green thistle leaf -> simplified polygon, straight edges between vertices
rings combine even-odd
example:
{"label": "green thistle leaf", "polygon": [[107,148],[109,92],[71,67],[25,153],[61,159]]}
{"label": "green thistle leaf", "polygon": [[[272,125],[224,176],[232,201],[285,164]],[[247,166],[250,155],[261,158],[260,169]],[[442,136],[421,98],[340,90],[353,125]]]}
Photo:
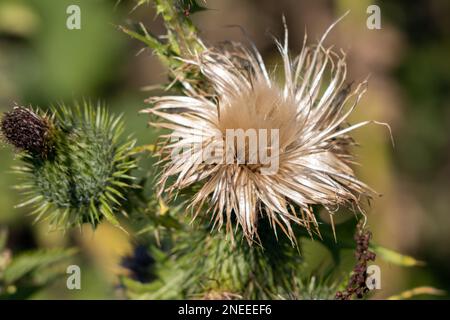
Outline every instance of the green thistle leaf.
{"label": "green thistle leaf", "polygon": [[5,270],[3,274],[3,279],[5,283],[10,284],[15,282],[29,274],[43,267],[47,267],[53,264],[64,260],[74,255],[78,251],[75,249],[53,249],[49,250],[41,250],[26,252],[19,255],[15,257],[11,263]]}

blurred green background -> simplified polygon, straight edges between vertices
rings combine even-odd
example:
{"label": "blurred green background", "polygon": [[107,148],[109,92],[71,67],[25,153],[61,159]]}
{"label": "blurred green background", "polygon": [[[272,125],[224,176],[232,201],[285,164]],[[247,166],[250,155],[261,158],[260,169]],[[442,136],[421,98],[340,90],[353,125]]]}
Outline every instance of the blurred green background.
{"label": "blurred green background", "polygon": [[[407,269],[380,262],[382,270],[382,287],[374,298],[385,298],[410,288],[427,285],[450,291],[450,18],[450,2],[445,0],[391,1],[341,0],[300,1],[294,0],[207,0],[209,10],[195,14],[193,18],[206,42],[212,44],[225,40],[245,40],[248,34],[270,65],[277,63],[276,49],[270,35],[281,36],[283,31],[281,16],[286,15],[290,36],[290,47],[293,53],[299,52],[307,29],[309,42],[315,42],[329,25],[347,10],[352,10],[326,41],[347,52],[350,79],[360,81],[370,74],[369,89],[353,118],[353,122],[369,119],[390,123],[395,141],[395,148],[390,144],[389,133],[381,126],[372,126],[359,129],[354,135],[361,145],[355,151],[362,166],[357,168],[362,178],[384,196],[374,200],[369,213],[369,223],[377,243],[425,261],[427,266]],[[0,0],[0,112],[8,110],[14,103],[44,107],[54,103],[83,98],[105,101],[116,113],[124,113],[129,132],[135,134],[141,144],[154,142],[156,136],[146,124],[146,118],[136,113],[144,107],[143,100],[151,94],[142,89],[166,81],[165,70],[149,50],[141,51],[142,45],[119,31],[116,26],[142,22],[156,34],[162,34],[164,30],[152,7],[145,5],[134,10],[135,0]],[[11,187],[17,178],[8,172],[14,161],[14,155],[9,147],[0,147],[0,224],[8,226],[11,233],[9,245],[14,252],[40,247],[57,247],[75,244],[82,247],[82,252],[76,259],[83,269],[82,290],[68,291],[63,280],[38,294],[34,298],[120,298],[116,288],[119,258],[130,251],[133,238],[104,223],[94,235],[89,228],[64,235],[55,232],[48,234],[45,224],[33,225],[26,209],[13,209],[21,199]],[[382,29],[370,30],[366,27],[367,7],[376,3],[381,9]],[[66,29],[67,7],[73,3],[81,7],[81,30]],[[143,160],[143,168],[151,168],[151,161]]]}

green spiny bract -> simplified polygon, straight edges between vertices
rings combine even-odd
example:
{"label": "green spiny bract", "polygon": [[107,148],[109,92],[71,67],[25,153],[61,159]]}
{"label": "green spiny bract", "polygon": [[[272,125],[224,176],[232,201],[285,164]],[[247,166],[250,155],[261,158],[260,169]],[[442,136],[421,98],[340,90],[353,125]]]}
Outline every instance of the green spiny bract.
{"label": "green spiny bract", "polygon": [[51,110],[51,118],[53,131],[52,136],[52,149],[45,158],[25,149],[21,157],[23,165],[13,169],[22,176],[22,183],[16,188],[24,192],[27,199],[17,207],[30,205],[34,207],[35,220],[48,219],[51,226],[59,228],[66,228],[79,225],[88,221],[94,228],[103,217],[116,226],[119,225],[114,213],[120,210],[128,192],[133,187],[130,171],[137,167],[137,161],[133,151],[135,140],[128,138],[126,142],[120,142],[123,131],[123,124],[120,117],[110,116],[104,106],[92,106],[87,102],[81,106],[76,104],[72,109],[62,105]]}
{"label": "green spiny bract", "polygon": [[122,277],[122,283],[126,290],[127,296],[134,299],[211,299],[215,297],[239,299],[276,299],[287,296],[296,290],[298,276],[304,259],[299,255],[298,248],[293,247],[289,239],[283,236],[277,240],[269,228],[265,219],[261,227],[261,242],[263,246],[249,246],[247,242],[243,240],[242,230],[237,230],[236,237],[239,241],[231,242],[223,232],[211,233],[211,227],[207,221],[200,225],[178,229],[169,240],[162,235],[161,239],[162,247],[154,246],[150,247],[150,253],[155,261],[151,270],[156,276],[156,280],[149,283],[141,283],[129,277]]}

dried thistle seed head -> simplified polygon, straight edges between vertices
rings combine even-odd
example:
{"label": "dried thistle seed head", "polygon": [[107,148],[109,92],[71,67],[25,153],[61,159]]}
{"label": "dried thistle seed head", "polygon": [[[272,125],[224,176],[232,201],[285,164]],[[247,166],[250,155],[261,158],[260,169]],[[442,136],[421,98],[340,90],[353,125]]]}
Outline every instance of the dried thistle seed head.
{"label": "dried thistle seed head", "polygon": [[15,106],[12,111],[5,113],[2,117],[0,126],[2,135],[6,141],[8,143],[21,151],[25,151],[31,154],[45,157],[51,152],[53,145],[53,125],[50,119],[44,115],[40,115],[31,109],[18,106]]}
{"label": "dried thistle seed head", "polygon": [[136,168],[137,161],[133,151],[135,140],[129,138],[124,142],[122,137],[123,125],[121,118],[110,115],[105,107],[84,103],[84,105],[76,104],[72,107],[60,106],[52,109],[55,131],[52,157],[46,158],[38,157],[33,154],[25,154],[22,158],[23,165],[15,168],[20,174],[23,181],[17,188],[24,191],[26,198],[19,206],[33,205],[36,220],[47,219],[52,227],[67,228],[89,222],[94,228],[104,217],[113,224],[119,226],[115,213],[121,209],[127,193],[133,185],[132,169]]}
{"label": "dried thistle seed head", "polygon": [[[354,160],[350,150],[354,140],[347,134],[355,129],[372,122],[367,121],[352,125],[347,125],[347,120],[366,90],[366,82],[359,84],[351,91],[346,78],[346,54],[339,54],[324,46],[324,40],[331,27],[315,46],[306,46],[298,56],[292,57],[288,54],[287,29],[284,44],[278,43],[285,80],[280,84],[271,76],[258,52],[246,48],[240,44],[231,44],[227,47],[208,49],[186,62],[198,68],[209,82],[213,92],[214,100],[204,94],[202,90],[184,82],[186,96],[172,96],[154,97],[147,100],[154,106],[142,111],[164,119],[150,124],[172,131],[160,149],[165,166],[160,180],[161,192],[166,192],[170,195],[195,185],[200,186],[190,201],[196,215],[205,211],[212,214],[215,224],[219,228],[226,223],[227,232],[233,237],[233,221],[237,222],[250,242],[258,238],[258,218],[266,216],[274,228],[279,227],[294,241],[293,222],[319,234],[318,224],[312,206],[321,205],[331,213],[342,205],[362,211],[359,203],[366,197],[370,197],[375,193],[367,185],[357,179],[351,165]],[[271,174],[266,174],[264,162],[257,158],[256,163],[248,161],[255,150],[250,151],[250,133],[243,138],[245,143],[231,150],[235,152],[233,158],[239,161],[239,151],[245,155],[244,160],[231,163],[224,161],[220,152],[210,153],[220,161],[205,161],[205,150],[226,144],[224,153],[228,152],[227,129],[247,131],[265,129],[279,133],[276,140],[263,139],[264,135],[253,139],[259,152],[266,152],[277,165]],[[261,147],[261,140],[270,140]]]}

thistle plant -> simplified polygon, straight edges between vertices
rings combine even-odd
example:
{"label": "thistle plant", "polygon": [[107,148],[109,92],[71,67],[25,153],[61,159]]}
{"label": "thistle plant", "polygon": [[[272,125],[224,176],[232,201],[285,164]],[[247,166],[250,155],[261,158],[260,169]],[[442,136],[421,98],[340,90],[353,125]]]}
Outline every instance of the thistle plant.
{"label": "thistle plant", "polygon": [[[48,220],[53,227],[66,229],[88,223],[95,228],[103,219],[119,227],[118,213],[126,213],[136,249],[133,254],[122,258],[121,266],[129,271],[119,279],[127,297],[134,299],[337,299],[365,298],[370,294],[366,284],[368,262],[378,256],[393,263],[417,265],[417,261],[373,244],[366,223],[363,202],[378,194],[358,178],[353,168],[354,161],[352,131],[376,121],[349,124],[348,120],[367,88],[367,81],[354,85],[347,77],[346,54],[336,52],[324,43],[335,24],[331,25],[317,43],[309,44],[306,38],[301,52],[293,57],[289,51],[287,26],[283,42],[275,41],[280,53],[282,81],[277,81],[276,71],[268,68],[255,45],[229,42],[218,45],[204,44],[190,18],[191,14],[206,9],[195,0],[141,0],[139,4],[153,3],[166,28],[166,34],[157,37],[140,24],[137,29],[121,26],[121,31],[144,43],[170,71],[164,96],[150,96],[145,102],[150,105],[141,111],[150,116],[150,125],[160,133],[157,145],[136,146],[133,137],[123,137],[124,125],[120,117],[111,116],[105,106],[88,103],[51,107],[47,112],[16,106],[2,116],[0,126],[3,140],[14,147],[22,164],[13,168],[22,181],[17,187],[25,195],[20,207],[31,207],[36,220]],[[317,241],[331,253],[330,266],[312,270],[304,249],[310,239]],[[159,158],[156,177],[148,184],[151,172],[138,181],[133,170],[138,167],[139,152],[149,151]],[[254,139],[268,158],[254,157],[255,153],[246,143],[252,136],[246,135],[240,143],[227,141],[228,130],[254,130],[265,134]],[[341,271],[340,266],[343,249],[355,250],[356,265],[353,270]],[[341,207],[354,212],[348,220],[335,226],[334,218]],[[328,221],[319,213],[320,209],[329,213]],[[275,171],[269,172],[272,161],[277,161]],[[278,134],[265,140],[272,130]],[[2,277],[0,262],[0,290]]]}
{"label": "thistle plant", "polygon": [[134,140],[129,138],[122,142],[123,124],[120,117],[111,116],[103,105],[94,106],[88,102],[69,107],[65,105],[53,107],[46,113],[22,107],[15,106],[12,111],[5,113],[1,120],[1,128],[3,139],[17,149],[22,165],[14,167],[14,171],[21,177],[21,183],[15,187],[22,192],[26,199],[17,207],[32,206],[36,221],[46,219],[54,228],[68,228],[88,222],[94,227],[104,218],[115,225],[120,225],[115,214],[121,210],[126,194],[133,186],[133,177],[130,172],[136,167],[136,158],[133,152]]}
{"label": "thistle plant", "polygon": [[[318,237],[331,251],[338,264],[340,248],[355,248],[353,243],[339,244],[332,218],[340,206],[365,214],[361,204],[364,198],[369,199],[377,193],[358,179],[352,168],[354,160],[351,151],[354,142],[350,135],[351,131],[373,122],[367,121],[349,126],[347,120],[366,90],[366,82],[353,86],[347,78],[345,54],[338,54],[324,44],[332,25],[317,44],[305,45],[300,54],[293,58],[289,55],[287,27],[284,43],[276,42],[280,52],[285,81],[278,84],[272,70],[267,69],[259,52],[250,44],[226,43],[215,46],[205,45],[185,11],[193,1],[158,1],[154,3],[167,28],[167,35],[157,37],[140,25],[138,30],[121,29],[132,37],[141,41],[153,51],[169,69],[168,95],[150,98],[145,101],[151,106],[141,111],[151,116],[150,125],[164,131],[155,152],[160,157],[156,197],[181,210],[168,210],[162,216],[182,222],[176,226],[163,228],[167,231],[162,239],[165,250],[150,249],[156,260],[154,271],[158,280],[146,284],[129,278],[123,279],[130,298],[259,298],[318,298],[333,299],[337,290],[347,279],[318,278],[304,273],[305,261],[300,252],[303,237]],[[247,161],[251,155],[247,145],[233,150],[232,160],[239,160],[239,154],[244,155],[244,161],[232,164],[223,162],[224,152],[213,153],[211,159],[202,158],[204,150],[219,145],[224,146],[227,129],[279,129],[279,146],[268,144],[264,147],[270,156],[279,158],[279,170],[273,175],[262,174],[267,164]],[[331,220],[331,230],[319,228],[324,222],[317,213],[320,206],[328,210]],[[179,212],[191,212],[195,222],[188,226],[189,219]],[[357,223],[350,223],[350,237]]]}

